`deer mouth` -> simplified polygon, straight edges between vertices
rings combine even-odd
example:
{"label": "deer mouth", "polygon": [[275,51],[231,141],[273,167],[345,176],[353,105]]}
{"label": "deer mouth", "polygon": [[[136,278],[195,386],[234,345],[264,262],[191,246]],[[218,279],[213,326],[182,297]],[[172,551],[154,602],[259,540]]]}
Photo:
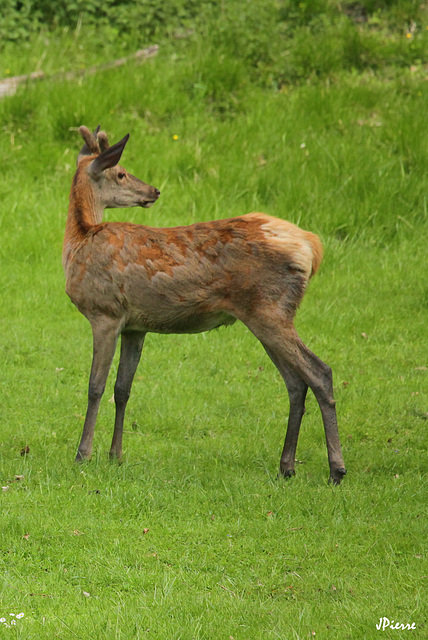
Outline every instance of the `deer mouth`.
{"label": "deer mouth", "polygon": [[152,189],[153,194],[151,198],[144,198],[140,201],[139,206],[146,208],[150,207],[156,202],[160,195],[160,191],[156,189]]}

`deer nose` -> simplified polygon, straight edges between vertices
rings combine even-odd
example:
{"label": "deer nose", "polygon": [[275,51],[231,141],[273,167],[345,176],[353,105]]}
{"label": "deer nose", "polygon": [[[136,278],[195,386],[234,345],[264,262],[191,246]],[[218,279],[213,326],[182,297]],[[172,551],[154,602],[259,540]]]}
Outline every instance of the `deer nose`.
{"label": "deer nose", "polygon": [[155,189],[155,193],[157,197],[159,197],[161,192],[156,188]]}

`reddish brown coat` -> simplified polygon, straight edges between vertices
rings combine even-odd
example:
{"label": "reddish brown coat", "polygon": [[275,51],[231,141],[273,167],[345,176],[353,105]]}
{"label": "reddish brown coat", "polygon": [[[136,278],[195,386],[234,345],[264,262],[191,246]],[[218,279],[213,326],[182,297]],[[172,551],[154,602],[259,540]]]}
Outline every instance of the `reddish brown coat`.
{"label": "reddish brown coat", "polygon": [[85,144],[78,158],[78,168],[72,184],[63,253],[67,294],[92,325],[94,347],[86,417],[77,460],[90,457],[97,412],[118,339],[121,335],[121,354],[115,389],[116,416],[111,455],[122,456],[122,437],[124,414],[146,333],[195,333],[242,320],[261,342],[286,382],[290,398],[290,411],[287,433],[280,464],[281,473],[286,477],[293,475],[297,442],[308,386],[312,389],[320,406],[326,434],[331,480],[338,485],[345,472],[338,434],[331,370],[302,343],[293,325],[294,316],[310,278],[318,269],[322,259],[322,244],[317,236],[283,220],[260,213],[172,228],[155,228],[127,223],[102,223],[102,214],[105,207],[150,206],[160,195],[158,190],[130,175],[118,163],[129,136],[110,148],[106,136],[97,129],[93,134],[81,126]]}

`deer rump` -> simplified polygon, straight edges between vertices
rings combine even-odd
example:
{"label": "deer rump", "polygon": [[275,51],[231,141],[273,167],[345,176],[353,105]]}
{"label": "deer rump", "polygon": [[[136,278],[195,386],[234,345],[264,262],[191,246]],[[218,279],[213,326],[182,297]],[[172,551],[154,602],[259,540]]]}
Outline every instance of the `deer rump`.
{"label": "deer rump", "polygon": [[195,333],[234,323],[237,318],[243,321],[261,307],[268,309],[272,304],[292,319],[304,294],[308,280],[317,270],[322,258],[322,246],[317,236],[290,223],[261,213],[252,213],[240,217],[172,228],[154,228],[126,223],[103,223],[91,227],[66,266],[68,295],[81,312],[90,319],[100,315],[119,318],[122,329],[162,333]]}

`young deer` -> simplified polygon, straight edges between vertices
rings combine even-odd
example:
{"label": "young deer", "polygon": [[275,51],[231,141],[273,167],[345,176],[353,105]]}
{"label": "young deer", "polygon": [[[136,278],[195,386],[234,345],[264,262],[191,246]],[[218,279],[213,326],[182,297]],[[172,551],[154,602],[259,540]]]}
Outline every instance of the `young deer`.
{"label": "young deer", "polygon": [[322,246],[318,237],[288,222],[257,212],[233,218],[172,228],[154,228],[128,223],[102,223],[103,211],[106,207],[151,206],[161,193],[129,174],[118,164],[129,136],[109,148],[106,133],[79,128],[85,143],[79,155],[71,190],[63,253],[67,295],[91,323],[93,334],[93,361],[90,375],[87,412],[76,460],[90,458],[97,414],[119,335],[121,339],[120,361],[114,391],[116,410],[114,433],[110,453],[112,457],[121,457],[124,414],[146,333],[197,333],[241,320],[260,341],[286,383],[290,400],[290,410],[286,437],[279,470],[286,478],[294,474],[296,448],[308,386],[314,392],[322,414],[326,437],[331,481],[338,485],[345,473],[337,425],[331,370],[302,343],[293,325],[293,319],[311,276],[318,270],[322,257]]}

